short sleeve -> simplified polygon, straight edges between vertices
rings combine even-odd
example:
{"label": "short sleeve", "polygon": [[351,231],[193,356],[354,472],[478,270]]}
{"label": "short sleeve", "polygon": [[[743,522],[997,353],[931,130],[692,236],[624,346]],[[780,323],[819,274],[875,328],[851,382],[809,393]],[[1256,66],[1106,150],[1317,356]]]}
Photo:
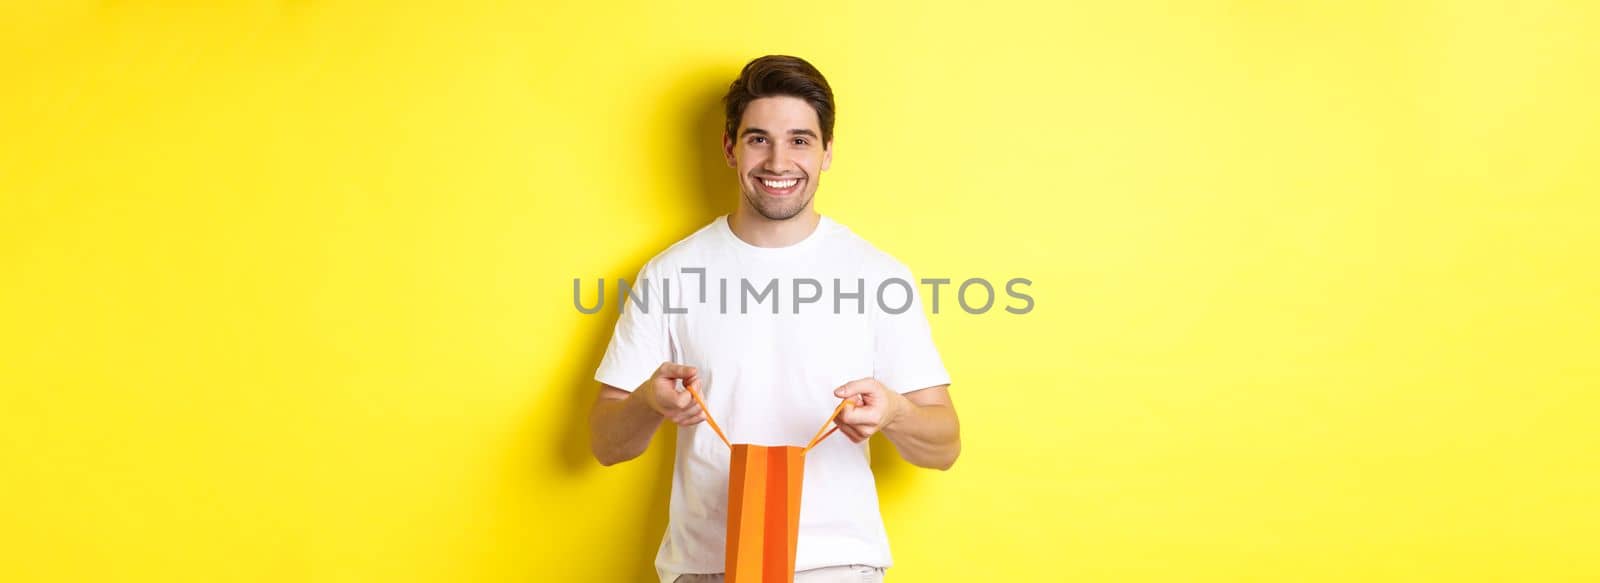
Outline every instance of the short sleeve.
{"label": "short sleeve", "polygon": [[653,261],[644,266],[632,283],[631,296],[637,296],[637,302],[619,293],[617,297],[620,314],[606,350],[594,377],[597,381],[631,392],[648,379],[662,363],[671,360],[667,315],[660,297],[662,282],[656,275],[655,265]]}
{"label": "short sleeve", "polygon": [[[932,338],[931,329],[918,293],[917,282],[908,270],[900,269],[892,278],[902,280],[905,285],[886,280],[885,291],[881,294],[874,323],[874,377],[888,388],[901,394],[950,383],[950,379]],[[906,303],[906,296],[900,291],[909,291],[910,306],[899,313],[888,313],[889,308],[898,308]]]}

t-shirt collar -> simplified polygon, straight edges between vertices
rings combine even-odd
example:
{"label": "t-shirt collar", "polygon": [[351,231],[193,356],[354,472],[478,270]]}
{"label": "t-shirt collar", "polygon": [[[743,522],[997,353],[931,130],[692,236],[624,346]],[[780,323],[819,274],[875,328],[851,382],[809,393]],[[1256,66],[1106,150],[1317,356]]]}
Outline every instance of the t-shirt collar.
{"label": "t-shirt collar", "polygon": [[780,247],[763,247],[750,244],[739,237],[732,231],[728,221],[730,215],[721,215],[716,220],[716,229],[732,246],[745,253],[764,256],[784,256],[799,252],[814,246],[833,226],[833,221],[826,215],[821,215],[817,225],[805,238],[791,245]]}

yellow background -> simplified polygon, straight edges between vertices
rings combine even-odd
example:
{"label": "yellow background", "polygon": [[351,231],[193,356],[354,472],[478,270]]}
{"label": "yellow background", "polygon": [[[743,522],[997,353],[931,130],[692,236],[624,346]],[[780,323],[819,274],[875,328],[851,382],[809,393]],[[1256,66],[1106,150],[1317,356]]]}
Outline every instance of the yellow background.
{"label": "yellow background", "polygon": [[7,2],[0,17],[0,580],[24,581],[645,581],[666,515],[667,434],[642,459],[605,469],[588,457],[584,418],[615,311],[584,317],[571,306],[572,277],[631,277],[646,258],[731,207],[733,182],[717,155],[718,98],[744,61],[768,52],[804,55],[831,79],[839,104],[836,159],[820,183],[817,206],[928,277],[1032,278],[1033,313],[964,315],[946,294],[932,323],[963,422],[964,457],[946,474],[875,458],[899,581],[1552,581],[1600,579],[1600,274],[1599,12],[1592,2],[1095,3],[1078,7],[984,3],[967,10],[857,2],[632,4],[297,2]]}

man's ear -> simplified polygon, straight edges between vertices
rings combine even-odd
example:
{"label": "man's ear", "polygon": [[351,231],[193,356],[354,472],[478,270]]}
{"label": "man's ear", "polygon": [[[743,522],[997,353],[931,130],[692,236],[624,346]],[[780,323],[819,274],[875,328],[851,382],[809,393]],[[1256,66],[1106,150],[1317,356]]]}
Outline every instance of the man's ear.
{"label": "man's ear", "polygon": [[822,170],[828,170],[831,165],[831,159],[833,151],[834,141],[830,140],[826,143],[824,155],[822,160],[821,167]]}
{"label": "man's ear", "polygon": [[731,168],[737,168],[737,161],[733,153],[734,147],[734,143],[731,137],[724,131],[722,148],[726,165]]}

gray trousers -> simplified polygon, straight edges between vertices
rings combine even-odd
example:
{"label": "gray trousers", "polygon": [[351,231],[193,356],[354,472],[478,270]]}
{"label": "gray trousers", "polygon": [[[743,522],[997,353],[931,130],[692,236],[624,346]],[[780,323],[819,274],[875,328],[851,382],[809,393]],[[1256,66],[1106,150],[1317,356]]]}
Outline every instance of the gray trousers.
{"label": "gray trousers", "polygon": [[[826,567],[795,572],[794,583],[878,583],[884,580],[886,569],[862,565]],[[674,583],[722,583],[725,575],[719,574],[690,574],[679,576]]]}

